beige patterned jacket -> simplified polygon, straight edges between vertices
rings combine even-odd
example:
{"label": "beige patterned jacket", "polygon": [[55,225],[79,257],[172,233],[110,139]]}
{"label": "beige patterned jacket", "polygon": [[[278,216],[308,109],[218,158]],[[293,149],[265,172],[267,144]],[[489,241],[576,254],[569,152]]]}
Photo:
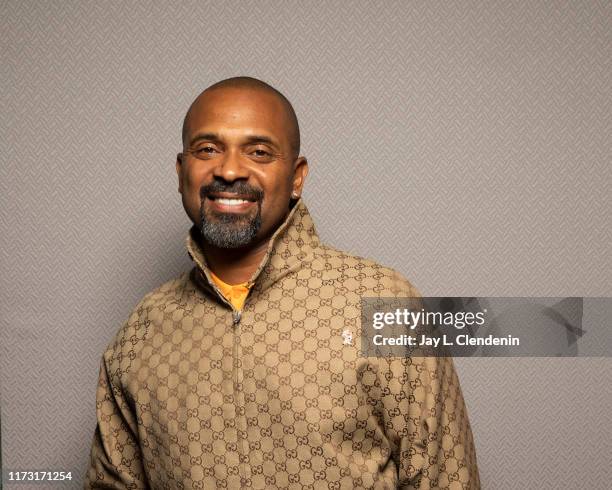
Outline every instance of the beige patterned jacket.
{"label": "beige patterned jacket", "polygon": [[[194,237],[195,227],[187,235],[187,249],[195,264],[194,268],[144,296],[103,354],[96,396],[97,421],[84,488],[216,489],[267,488],[300,489],[413,488],[476,489],[480,488],[473,437],[457,376],[451,358],[365,358],[359,356],[360,304],[361,296],[420,296],[407,280],[393,270],[321,244],[305,204],[300,199],[271,240],[266,257],[252,279],[252,287],[242,311],[235,311],[211,280],[203,254]],[[354,341],[346,342],[349,332]]]}

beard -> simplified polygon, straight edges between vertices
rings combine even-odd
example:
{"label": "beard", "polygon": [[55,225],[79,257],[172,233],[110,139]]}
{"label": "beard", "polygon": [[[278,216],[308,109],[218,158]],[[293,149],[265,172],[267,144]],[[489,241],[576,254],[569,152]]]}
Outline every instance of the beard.
{"label": "beard", "polygon": [[[252,187],[241,181],[237,181],[232,185],[226,185],[216,180],[211,184],[202,187],[200,192],[201,200],[199,228],[203,238],[208,243],[218,248],[232,249],[247,246],[253,242],[261,226],[261,204],[263,197],[263,192],[259,189]],[[245,214],[235,213],[223,213],[210,210],[206,208],[207,196],[214,192],[227,192],[251,196],[257,204],[255,213],[250,212]]]}

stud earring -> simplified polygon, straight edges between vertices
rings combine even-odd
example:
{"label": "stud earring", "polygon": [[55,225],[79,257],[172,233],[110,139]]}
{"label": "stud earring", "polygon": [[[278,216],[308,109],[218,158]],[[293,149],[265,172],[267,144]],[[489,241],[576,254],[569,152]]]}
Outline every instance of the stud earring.
{"label": "stud earring", "polygon": [[300,197],[298,193],[294,191],[293,193],[292,191],[291,197],[294,199],[298,199]]}

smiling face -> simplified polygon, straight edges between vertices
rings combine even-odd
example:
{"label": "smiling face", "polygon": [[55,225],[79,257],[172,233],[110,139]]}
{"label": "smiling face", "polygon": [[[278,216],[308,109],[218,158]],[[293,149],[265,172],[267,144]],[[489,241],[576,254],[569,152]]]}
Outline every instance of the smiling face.
{"label": "smiling face", "polygon": [[199,227],[206,242],[210,245],[221,248],[235,248],[255,246],[267,241],[288,214],[292,193],[299,196],[307,173],[307,161],[302,157],[297,158],[292,144],[289,119],[286,108],[278,96],[269,91],[255,88],[224,87],[206,91],[198,97],[190,109],[184,135],[184,152],[178,155],[176,166],[184,208],[192,221]]}

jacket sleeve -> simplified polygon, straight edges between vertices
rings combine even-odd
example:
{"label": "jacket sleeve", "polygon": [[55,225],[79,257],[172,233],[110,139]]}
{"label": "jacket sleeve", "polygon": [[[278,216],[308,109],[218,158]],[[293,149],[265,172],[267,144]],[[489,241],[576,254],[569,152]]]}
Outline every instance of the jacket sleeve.
{"label": "jacket sleeve", "polygon": [[399,489],[462,489],[467,490],[480,489],[480,483],[473,437],[462,393],[452,359],[447,357],[380,358],[385,389],[383,398],[385,431],[392,442],[393,457],[398,468]]}
{"label": "jacket sleeve", "polygon": [[[379,357],[380,377],[383,387],[383,415],[386,432],[392,443],[394,459],[398,469],[399,489],[423,489],[480,490],[480,483],[474,442],[468,415],[459,380],[451,357],[419,357],[406,355],[402,357]],[[393,297],[412,297],[417,302],[412,305],[421,305],[421,294],[402,276],[397,273],[392,290]]]}
{"label": "jacket sleeve", "polygon": [[132,412],[118,383],[109,370],[109,365],[105,354],[102,358],[96,395],[96,408],[97,422],[90,454],[90,464],[85,478],[84,489],[144,489],[148,488],[143,467],[140,448],[138,442],[136,418]]}

